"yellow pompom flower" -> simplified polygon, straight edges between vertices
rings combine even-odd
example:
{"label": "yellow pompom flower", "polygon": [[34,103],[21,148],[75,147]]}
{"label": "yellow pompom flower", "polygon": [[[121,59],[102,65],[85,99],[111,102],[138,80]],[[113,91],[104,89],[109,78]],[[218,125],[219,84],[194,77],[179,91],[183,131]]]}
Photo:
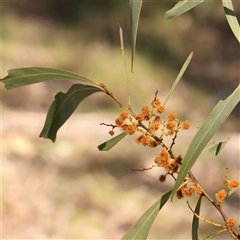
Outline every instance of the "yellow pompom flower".
{"label": "yellow pompom flower", "polygon": [[228,183],[228,187],[230,190],[234,189],[239,186],[240,182],[236,180],[229,180]]}
{"label": "yellow pompom flower", "polygon": [[186,130],[189,129],[190,125],[190,121],[186,120],[182,125],[182,129]]}
{"label": "yellow pompom flower", "polygon": [[227,220],[227,226],[230,228],[234,227],[236,223],[236,220],[232,218],[228,219]]}
{"label": "yellow pompom flower", "polygon": [[221,190],[217,193],[216,192],[215,196],[218,202],[222,203],[225,199],[227,195],[226,191],[223,189]]}

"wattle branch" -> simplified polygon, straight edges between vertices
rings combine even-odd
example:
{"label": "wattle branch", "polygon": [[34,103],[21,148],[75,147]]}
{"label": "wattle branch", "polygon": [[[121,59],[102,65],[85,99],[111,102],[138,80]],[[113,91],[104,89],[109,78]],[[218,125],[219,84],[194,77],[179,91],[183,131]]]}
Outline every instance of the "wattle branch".
{"label": "wattle branch", "polygon": [[[181,129],[188,129],[190,125],[189,121],[182,122],[176,118],[176,114],[169,114],[167,123],[161,121],[160,116],[165,110],[161,104],[157,97],[157,92],[155,93],[155,97],[152,103],[152,108],[150,111],[146,105],[142,109],[142,113],[136,115],[132,110],[130,106],[128,107],[124,106],[108,89],[104,84],[98,85],[118,104],[120,108],[124,109],[127,112],[121,114],[116,121],[116,125],[108,124],[103,124],[112,127],[119,127],[131,135],[137,131],[141,132],[143,134],[137,138],[137,142],[141,143],[143,146],[156,147],[160,145],[162,149],[155,160],[155,164],[150,167],[138,168],[130,168],[131,171],[138,171],[142,172],[157,167],[164,167],[168,173],[159,177],[159,181],[165,181],[167,175],[171,175],[176,180],[177,179],[173,174],[179,174],[179,170],[181,166],[182,160],[181,156],[177,156],[174,154],[172,149],[175,144],[179,130]],[[208,194],[191,171],[189,171],[186,178],[182,181],[186,183],[177,191],[177,198],[189,197],[193,193],[197,196],[202,195],[215,207],[222,217],[226,225],[223,225],[225,230],[230,232],[230,233],[234,238],[239,239],[240,235],[229,222],[231,218],[229,219],[223,210],[221,203],[216,203]],[[163,136],[173,135],[172,142],[169,148],[163,141]],[[162,134],[160,137],[156,135],[156,132],[162,123]],[[188,182],[194,185],[190,189],[187,186]],[[129,113],[135,120],[135,122],[132,121],[131,117],[127,117]],[[130,119],[130,124],[126,124],[126,119]],[[142,122],[144,121],[148,121],[148,127]],[[158,114],[153,114],[155,110]],[[169,164],[169,159],[173,159],[171,161]],[[165,133],[165,129],[169,131]],[[178,122],[175,125],[174,121]],[[207,220],[206,220],[206,222],[212,222]]]}

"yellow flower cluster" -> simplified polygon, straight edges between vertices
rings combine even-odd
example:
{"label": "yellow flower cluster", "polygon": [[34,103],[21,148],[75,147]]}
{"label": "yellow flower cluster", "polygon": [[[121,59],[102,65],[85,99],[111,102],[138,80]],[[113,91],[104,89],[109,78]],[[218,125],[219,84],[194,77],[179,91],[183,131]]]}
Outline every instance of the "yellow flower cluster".
{"label": "yellow flower cluster", "polygon": [[[144,146],[148,146],[152,148],[159,145],[159,139],[161,139],[165,136],[170,136],[177,132],[181,129],[185,130],[190,127],[190,123],[187,119],[185,122],[181,123],[179,119],[177,119],[177,114],[173,113],[167,116],[167,120],[163,121],[160,116],[165,110],[165,108],[157,97],[151,103],[151,109],[147,106],[143,106],[140,113],[135,116],[135,121],[132,121],[132,119],[127,112],[122,112],[119,116],[115,121],[117,127],[119,127],[124,131],[131,135],[138,131],[142,133],[141,135],[137,137],[136,141]],[[162,131],[159,138],[156,134],[158,130]],[[143,128],[143,120],[147,122],[144,126]],[[112,133],[108,132],[112,135]]]}
{"label": "yellow flower cluster", "polygon": [[187,184],[182,187],[182,188],[178,190],[176,194],[179,199],[186,197],[190,197],[193,193],[196,196],[198,196],[202,194],[202,188],[197,184],[191,185],[193,186],[188,187]]}
{"label": "yellow flower cluster", "polygon": [[234,218],[231,218],[227,219],[227,226],[230,228],[234,227],[236,223],[236,220]]}
{"label": "yellow flower cluster", "polygon": [[[216,193],[215,196],[216,199],[221,205],[227,197],[228,195],[227,191],[224,189],[222,189]],[[227,186],[229,190],[232,190],[236,188],[240,185],[240,182],[234,179],[232,180],[227,180],[228,185]]]}
{"label": "yellow flower cluster", "polygon": [[[151,102],[151,107],[143,106],[140,113],[136,115],[130,111],[121,113],[115,121],[115,125],[109,125],[113,127],[113,128],[118,127],[123,131],[127,132],[130,136],[136,132],[140,132],[142,134],[136,137],[136,142],[143,146],[147,146],[151,148],[154,148],[160,145],[162,149],[159,153],[155,159],[156,166],[162,167],[166,170],[167,174],[172,174],[177,172],[181,164],[182,159],[180,155],[174,159],[173,155],[170,152],[172,147],[175,143],[175,140],[180,129],[184,130],[190,128],[190,123],[187,119],[185,122],[181,122],[177,117],[177,113],[172,113],[167,116],[166,120],[162,120],[162,116],[161,114],[165,112],[165,108],[157,97]],[[172,142],[169,149],[166,146],[163,142],[163,137],[174,135]],[[159,177],[159,181],[164,182],[166,178],[166,175],[162,175]],[[114,134],[113,130],[110,130],[110,135]],[[198,191],[194,189],[190,191]]]}
{"label": "yellow flower cluster", "polygon": [[157,98],[155,98],[152,102],[151,104],[154,109],[156,109],[156,112],[160,114],[161,114],[165,111],[165,107],[162,105],[161,104],[160,100]]}
{"label": "yellow flower cluster", "polygon": [[116,126],[120,127],[121,126],[122,126],[125,121],[128,117],[128,113],[127,112],[123,112],[123,114],[122,112],[116,120],[115,119]]}
{"label": "yellow flower cluster", "polygon": [[148,135],[143,134],[141,135],[136,138],[136,142],[142,144],[143,146],[147,146],[151,148],[154,148],[160,144],[152,137]]}
{"label": "yellow flower cluster", "polygon": [[166,148],[163,148],[159,153],[157,157],[155,158],[155,162],[157,165],[165,168],[168,173],[170,170],[170,157],[169,153]]}
{"label": "yellow flower cluster", "polygon": [[[176,157],[173,159],[171,158],[169,153],[167,149],[165,148],[163,148],[159,153],[155,159],[155,164],[156,162],[157,166],[165,168],[165,169],[167,172],[172,174],[176,172],[179,168],[181,164],[182,158],[180,155]],[[164,182],[165,181],[161,181],[160,177],[159,180],[160,182]]]}
{"label": "yellow flower cluster", "polygon": [[119,115],[119,116],[115,121],[117,127],[119,127],[124,131],[125,131],[130,135],[134,134],[137,129],[137,123],[131,124],[133,123],[128,124],[125,122],[129,117],[127,112],[124,112]]}
{"label": "yellow flower cluster", "polygon": [[222,203],[225,199],[227,195],[227,192],[223,189],[221,190],[217,193],[216,192],[215,196],[218,202]]}
{"label": "yellow flower cluster", "polygon": [[228,187],[231,191],[232,190],[239,186],[240,184],[240,182],[236,180],[228,180]]}
{"label": "yellow flower cluster", "polygon": [[142,121],[146,120],[147,121],[149,120],[150,116],[150,111],[148,107],[149,106],[143,106],[141,110],[141,113],[136,116],[136,119],[141,122]]}

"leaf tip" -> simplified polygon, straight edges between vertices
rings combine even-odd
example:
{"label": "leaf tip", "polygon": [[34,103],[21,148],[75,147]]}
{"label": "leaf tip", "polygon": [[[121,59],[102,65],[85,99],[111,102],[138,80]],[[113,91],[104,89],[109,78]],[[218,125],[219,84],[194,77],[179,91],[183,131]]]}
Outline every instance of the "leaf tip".
{"label": "leaf tip", "polygon": [[42,138],[51,140],[53,144],[56,140],[56,137],[52,138],[54,137],[45,136],[41,133],[39,136],[39,138]]}
{"label": "leaf tip", "polygon": [[104,151],[104,147],[106,147],[102,145],[104,144],[101,144],[98,146],[97,147],[99,151]]}

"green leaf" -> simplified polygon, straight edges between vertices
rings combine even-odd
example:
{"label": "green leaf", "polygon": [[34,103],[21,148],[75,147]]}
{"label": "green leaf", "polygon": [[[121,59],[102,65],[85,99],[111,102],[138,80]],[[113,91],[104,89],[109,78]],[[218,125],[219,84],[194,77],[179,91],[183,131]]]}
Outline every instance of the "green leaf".
{"label": "green leaf", "polygon": [[240,42],[240,28],[239,23],[234,12],[234,10],[233,5],[231,0],[222,0],[223,6],[227,20],[232,31],[239,42]]}
{"label": "green leaf", "polygon": [[171,194],[171,191],[170,191],[165,194],[158,200],[146,211],[132,228],[123,236],[122,240],[142,240],[147,239],[148,234],[153,223],[156,217],[161,209],[165,204],[168,200]]}
{"label": "green leaf", "polygon": [[205,0],[184,0],[179,2],[174,6],[174,7],[165,13],[164,17],[164,21],[166,21],[177,17],[193,8],[204,1]]}
{"label": "green leaf", "polygon": [[192,58],[193,54],[193,52],[190,53],[190,54],[183,65],[175,81],[174,82],[174,83],[171,88],[163,104],[165,106],[172,93],[176,87],[179,81],[184,73],[190,62]]}
{"label": "green leaf", "polygon": [[104,91],[96,87],[87,85],[79,84],[75,84],[67,91],[69,92],[65,93],[59,92],[55,97],[55,99],[49,109],[44,126],[44,127],[40,135],[40,137],[52,139],[53,143],[56,139],[57,132],[59,128],[63,125],[72,114],[75,110],[82,100],[94,93],[98,92],[102,92]]}
{"label": "green leaf", "polygon": [[188,182],[187,181],[183,181],[180,185],[177,190],[181,189],[182,187],[188,184]]}
{"label": "green leaf", "polygon": [[133,66],[135,53],[136,45],[137,33],[139,20],[142,4],[142,0],[129,0],[130,9],[130,13],[131,29],[131,34],[132,41],[131,39],[132,45],[132,55],[131,68],[132,73],[133,71]]}
{"label": "green leaf", "polygon": [[129,107],[131,105],[130,102],[131,102],[130,99],[130,88],[128,76],[126,64],[124,49],[123,33],[121,26],[119,24],[119,31],[120,41],[122,53],[123,61],[124,61],[124,65],[126,76],[127,83],[128,93],[128,103]]}
{"label": "green leaf", "polygon": [[[195,213],[193,217],[192,228],[192,239],[199,239],[199,218],[195,216]],[[199,215],[200,211],[202,196],[201,194],[199,198],[194,212]]]}
{"label": "green leaf", "polygon": [[127,135],[127,132],[124,132],[111,139],[105,142],[98,146],[99,151],[107,151],[111,149],[113,147]]}
{"label": "green leaf", "polygon": [[98,83],[88,79],[75,73],[63,70],[50,68],[31,67],[29,68],[22,68],[9,70],[7,76],[0,80],[5,84],[5,88],[9,90],[15,88],[24,86],[41,82],[52,80],[78,80],[91,83],[97,85],[98,85]]}
{"label": "green leaf", "polygon": [[239,190],[240,185],[230,191],[228,192],[227,197],[227,198],[231,196],[238,188]]}
{"label": "green leaf", "polygon": [[202,152],[201,155],[208,153],[214,154],[216,156],[220,155],[222,152],[226,144],[229,140],[231,138],[226,139],[225,141],[214,143],[215,142],[211,142],[208,144],[207,145]]}
{"label": "green leaf", "polygon": [[239,101],[240,93],[240,87],[238,86],[232,94],[227,98],[223,101],[221,100],[214,108],[208,117],[205,122],[195,136],[188,149],[179,172],[179,174],[174,186],[171,199],[172,199],[176,192],[178,188],[184,179],[207,144],[220,127],[225,121]]}
{"label": "green leaf", "polygon": [[223,230],[217,231],[210,234],[206,237],[202,240],[209,240],[222,233],[226,231],[224,228]]}

